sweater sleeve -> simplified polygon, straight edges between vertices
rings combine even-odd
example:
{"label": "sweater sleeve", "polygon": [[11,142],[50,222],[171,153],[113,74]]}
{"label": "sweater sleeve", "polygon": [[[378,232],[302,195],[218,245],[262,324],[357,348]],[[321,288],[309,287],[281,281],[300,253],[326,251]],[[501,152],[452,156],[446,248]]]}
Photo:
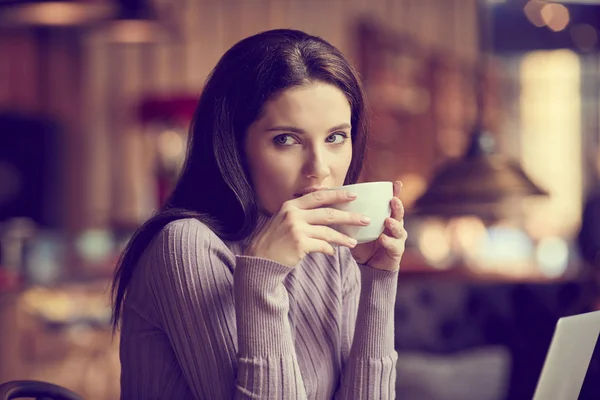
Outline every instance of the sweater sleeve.
{"label": "sweater sleeve", "polygon": [[394,348],[394,311],[397,286],[398,272],[380,271],[364,265],[358,265],[347,248],[340,248],[340,267],[345,273],[343,287],[342,355],[343,367],[340,386],[336,394],[336,399],[377,399],[388,400],[395,399],[396,370],[397,354]]}
{"label": "sweater sleeve", "polygon": [[306,395],[294,349],[288,318],[288,296],[282,282],[292,268],[271,261],[252,257],[235,257],[218,237],[203,224],[196,220],[181,220],[170,224],[159,234],[151,246],[148,273],[148,285],[157,306],[159,318],[177,359],[179,366],[192,394],[197,399],[305,399]]}

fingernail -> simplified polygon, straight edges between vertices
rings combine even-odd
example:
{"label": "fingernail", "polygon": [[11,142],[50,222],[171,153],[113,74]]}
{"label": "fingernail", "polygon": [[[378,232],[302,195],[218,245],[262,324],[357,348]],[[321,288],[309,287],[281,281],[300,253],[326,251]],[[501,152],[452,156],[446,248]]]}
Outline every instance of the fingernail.
{"label": "fingernail", "polygon": [[357,194],[352,192],[346,192],[346,194],[347,198],[352,199],[353,199],[357,198]]}
{"label": "fingernail", "polygon": [[371,218],[370,218],[366,216],[362,216],[361,218],[361,222],[365,224],[369,224],[371,222]]}
{"label": "fingernail", "polygon": [[357,240],[353,238],[349,238],[349,242],[352,247],[356,246],[357,242]]}

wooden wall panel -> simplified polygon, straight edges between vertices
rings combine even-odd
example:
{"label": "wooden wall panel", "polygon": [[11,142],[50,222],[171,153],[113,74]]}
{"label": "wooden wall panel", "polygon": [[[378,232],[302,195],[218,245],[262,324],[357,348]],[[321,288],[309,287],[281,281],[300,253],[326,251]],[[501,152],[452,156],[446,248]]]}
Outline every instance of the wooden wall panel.
{"label": "wooden wall panel", "polygon": [[172,63],[171,60],[174,55],[173,47],[167,43],[158,43],[156,44],[148,45],[149,49],[148,50],[150,60],[148,60],[148,65],[143,68],[150,68],[152,72],[150,76],[150,82],[148,82],[147,87],[148,91],[155,92],[165,92],[170,90],[170,88],[174,86],[174,78],[171,72]]}
{"label": "wooden wall panel", "polygon": [[[161,43],[138,48],[106,44],[101,33],[92,34],[91,45],[85,41],[86,51],[80,54],[73,42],[77,37],[54,36],[48,48],[49,62],[39,61],[42,53],[31,36],[22,41],[11,39],[12,34],[0,33],[0,106],[20,107],[53,112],[65,121],[69,129],[67,148],[66,174],[69,184],[67,195],[73,229],[93,225],[106,225],[129,214],[143,216],[148,187],[136,182],[149,174],[140,152],[142,128],[136,124],[134,107],[144,95],[183,92],[197,95],[206,77],[223,53],[241,38],[265,29],[280,27],[303,29],[323,37],[338,47],[352,60],[356,61],[356,41],[352,31],[357,18],[367,16],[398,32],[408,33],[418,41],[465,56],[477,54],[475,0],[179,0],[175,3],[165,0],[155,0],[162,8],[173,3],[174,14],[168,14],[181,34],[178,43]],[[44,91],[43,84],[35,80],[42,72],[48,76],[49,90]],[[16,81],[13,57],[20,55],[24,68],[19,69]],[[79,82],[78,69],[84,68],[83,82]]]}
{"label": "wooden wall panel", "polygon": [[199,91],[203,85],[204,81],[204,76],[207,75],[210,67],[205,64],[206,53],[205,48],[208,48],[207,44],[211,39],[212,31],[216,27],[210,26],[210,22],[215,20],[214,15],[208,12],[201,2],[197,1],[189,1],[188,11],[183,16],[183,22],[181,28],[186,45],[185,47],[184,72],[185,74],[184,79],[190,91]]}
{"label": "wooden wall panel", "polygon": [[210,72],[214,67],[225,50],[225,32],[228,28],[227,25],[227,18],[225,5],[219,1],[205,1],[201,3],[200,12],[196,16],[196,23],[199,28],[200,36],[195,40],[200,42],[200,53],[199,57],[201,61],[197,68],[193,73],[199,76],[196,78],[203,83]]}
{"label": "wooden wall panel", "polygon": [[85,194],[83,207],[84,213],[89,219],[86,223],[89,227],[98,228],[105,226],[109,219],[111,206],[111,170],[108,166],[112,163],[111,155],[113,150],[109,136],[110,130],[108,105],[106,101],[109,93],[106,83],[109,77],[108,63],[109,49],[96,35],[91,35],[84,41],[85,57],[83,76],[86,83],[83,87],[83,109],[82,113],[86,122],[84,131],[89,133],[86,149],[88,164],[87,176],[83,188]]}
{"label": "wooden wall panel", "polygon": [[253,35],[270,28],[270,8],[273,4],[269,1],[263,0],[252,0],[250,1],[236,2],[237,8],[232,13],[237,12],[239,15],[239,28],[237,31],[237,38],[233,41],[236,42],[243,38]]}
{"label": "wooden wall panel", "polygon": [[13,40],[11,44],[13,54],[10,59],[11,67],[11,73],[12,101],[20,106],[18,108],[28,109],[32,109],[36,108],[38,99],[35,94],[35,89],[38,83],[39,75],[36,67],[39,65],[36,59],[36,44],[32,32],[24,32],[13,36]]}
{"label": "wooden wall panel", "polygon": [[288,28],[291,27],[289,10],[290,6],[290,0],[268,0],[269,18],[269,22],[268,29]]}
{"label": "wooden wall panel", "polygon": [[10,36],[4,32],[4,34],[0,33],[0,107],[7,108],[11,106],[10,83],[8,79],[10,72],[10,60],[12,55],[10,48]]}
{"label": "wooden wall panel", "polygon": [[[227,0],[220,1],[206,0],[195,2],[186,0],[180,3],[181,29],[181,41],[179,45],[162,44],[150,48],[155,61],[153,81],[145,87],[156,93],[164,93],[185,91],[197,93],[209,72],[227,49],[240,39],[266,29],[285,27],[300,29],[325,38],[341,49],[352,60],[356,60],[356,43],[351,33],[357,17],[367,16],[381,22],[391,29],[400,32],[408,32],[418,41],[433,48],[444,48],[450,51],[473,52],[472,46],[473,40],[467,40],[465,36],[473,36],[472,28],[476,25],[464,20],[475,16],[466,11],[475,4],[475,0],[376,0],[369,2],[358,0],[349,1],[335,0]],[[122,213],[140,216],[140,201],[133,200],[144,192],[142,188],[135,189],[129,184],[136,173],[122,171],[114,177],[126,183],[115,186],[117,191],[130,191],[129,195],[124,194],[118,202],[131,204]],[[128,152],[130,162],[124,169],[134,169],[142,164],[131,161],[137,157]],[[114,128],[121,131],[131,129],[122,125]],[[128,73],[136,68],[126,67],[122,69]]]}
{"label": "wooden wall panel", "polygon": [[[143,97],[144,82],[140,78],[139,71],[143,68],[140,46],[123,46],[118,50],[120,63],[123,67],[120,73],[124,75],[124,78],[116,89],[118,94],[115,99],[115,118],[120,128],[112,132],[115,149],[120,153],[119,159],[115,160],[112,165],[117,167],[117,172],[113,175],[117,178],[116,201],[112,208],[115,212],[114,219],[123,223],[136,223],[145,213],[143,207],[144,177],[146,173],[140,170],[142,165],[139,150],[144,147],[141,138],[141,127],[137,120],[137,108],[139,99]],[[173,86],[178,87],[183,79],[180,71],[168,72],[172,80]],[[177,49],[171,49],[172,53],[177,53]]]}

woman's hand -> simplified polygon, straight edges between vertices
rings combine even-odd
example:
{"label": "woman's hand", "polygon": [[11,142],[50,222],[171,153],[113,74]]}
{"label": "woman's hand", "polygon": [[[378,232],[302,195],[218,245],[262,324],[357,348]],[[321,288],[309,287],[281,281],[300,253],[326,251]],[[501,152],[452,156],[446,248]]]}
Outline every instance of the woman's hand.
{"label": "woman's hand", "polygon": [[395,271],[399,269],[401,259],[405,249],[405,242],[408,234],[404,228],[404,208],[398,196],[402,187],[402,183],[399,181],[394,182],[393,196],[391,203],[392,212],[391,217],[386,219],[385,224],[385,230],[376,241],[361,244],[352,249],[352,254],[357,262],[361,264],[367,265],[373,268],[382,270]]}
{"label": "woman's hand", "polygon": [[332,244],[353,248],[356,244],[356,240],[333,229],[329,225],[344,224],[362,226],[368,225],[368,221],[363,219],[363,215],[330,208],[324,206],[353,201],[357,196],[342,190],[323,190],[313,192],[296,199],[285,202],[278,213],[272,217],[254,237],[245,251],[245,255],[269,259],[290,266],[296,266],[308,253],[319,252],[331,255],[336,255]]}

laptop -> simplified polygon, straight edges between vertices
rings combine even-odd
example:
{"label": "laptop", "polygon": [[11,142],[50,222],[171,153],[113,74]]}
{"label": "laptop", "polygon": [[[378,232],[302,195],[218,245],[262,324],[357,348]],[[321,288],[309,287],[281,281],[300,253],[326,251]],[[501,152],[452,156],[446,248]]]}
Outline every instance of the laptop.
{"label": "laptop", "polygon": [[579,396],[600,332],[600,311],[592,312],[565,317],[559,319],[539,378],[533,400],[577,400]]}

